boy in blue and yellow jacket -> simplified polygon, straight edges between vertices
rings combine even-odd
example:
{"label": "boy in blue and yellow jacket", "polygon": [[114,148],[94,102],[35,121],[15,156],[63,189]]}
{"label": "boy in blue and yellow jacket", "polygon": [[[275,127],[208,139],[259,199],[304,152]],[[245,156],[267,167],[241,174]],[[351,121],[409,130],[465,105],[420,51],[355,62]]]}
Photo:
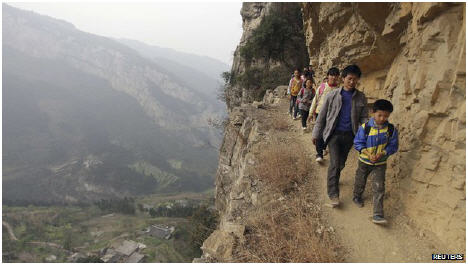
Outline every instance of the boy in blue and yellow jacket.
{"label": "boy in blue and yellow jacket", "polygon": [[387,121],[393,110],[393,105],[388,100],[378,99],[373,106],[373,117],[366,123],[361,125],[354,139],[355,149],[360,152],[358,166],[355,178],[353,202],[359,207],[363,207],[362,195],[364,191],[368,175],[374,172],[373,184],[372,182],[373,192],[373,222],[379,224],[386,223],[383,213],[383,201],[385,190],[385,179],[386,163],[389,156],[395,153],[398,149],[398,133],[394,126]]}

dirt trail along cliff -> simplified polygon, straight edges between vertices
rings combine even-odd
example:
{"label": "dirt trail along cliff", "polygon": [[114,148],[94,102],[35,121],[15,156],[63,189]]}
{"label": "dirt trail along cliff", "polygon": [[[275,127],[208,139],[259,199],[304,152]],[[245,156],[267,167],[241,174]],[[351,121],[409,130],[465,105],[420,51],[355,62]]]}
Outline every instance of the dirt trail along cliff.
{"label": "dirt trail along cliff", "polygon": [[[259,248],[246,253],[245,248],[254,243],[258,245],[267,244],[268,235],[259,239],[251,236],[252,230],[258,229],[254,220],[261,218],[263,209],[274,209],[264,206],[280,202],[284,207],[284,213],[297,206],[297,201],[301,200],[304,206],[301,210],[307,211],[308,207],[313,208],[314,215],[303,215],[310,220],[310,229],[314,234],[318,243],[326,245],[331,251],[318,258],[319,261],[370,262],[431,262],[431,253],[443,253],[453,251],[442,244],[435,234],[419,228],[400,209],[399,201],[391,191],[386,193],[384,207],[389,224],[385,226],[377,225],[371,222],[372,208],[372,190],[369,184],[372,178],[370,175],[364,196],[365,204],[364,208],[359,208],[352,203],[352,192],[357,161],[357,152],[351,151],[340,181],[341,199],[342,204],[339,208],[333,209],[324,206],[326,196],[326,179],[328,163],[328,155],[322,165],[315,162],[315,151],[310,132],[303,133],[299,120],[292,120],[287,113],[288,99],[283,96],[284,91],[279,87],[275,93],[267,93],[263,102],[255,102],[235,109],[226,131],[226,135],[217,180],[217,206],[220,211],[221,223],[217,230],[206,240],[202,248],[205,253],[200,261],[281,261],[281,257],[277,259],[265,257],[266,253]],[[305,154],[308,170],[304,180],[287,192],[267,189],[267,184],[255,167],[262,167],[263,152],[271,145],[284,144],[293,148],[296,153]],[[287,220],[286,224],[291,228],[291,236],[281,239],[299,247],[294,234],[300,227],[301,220],[297,216]],[[292,257],[305,262],[310,262],[310,257]],[[275,161],[268,161],[271,167],[275,167]],[[281,217],[273,222],[282,223]],[[268,227],[279,229],[281,225]],[[246,258],[247,254],[254,257]],[[287,166],[288,160],[282,166]],[[275,242],[279,245],[285,242]],[[265,233],[272,232],[265,229]],[[237,127],[237,131],[232,130]]]}
{"label": "dirt trail along cliff", "polygon": [[465,252],[466,200],[465,176],[466,170],[466,42],[466,32],[465,3],[434,3],[303,3],[304,31],[311,61],[319,77],[323,77],[329,67],[335,66],[341,69],[352,62],[358,64],[363,72],[358,88],[365,93],[370,104],[380,98],[390,100],[395,107],[390,119],[399,131],[400,148],[388,164],[386,182],[387,193],[395,202],[395,211],[408,216],[411,222],[426,234],[433,232],[454,253]]}
{"label": "dirt trail along cliff", "polygon": [[[431,253],[444,253],[450,250],[442,248],[434,238],[430,238],[422,232],[417,232],[407,217],[398,212],[398,206],[388,207],[395,202],[391,198],[395,196],[387,191],[384,205],[386,212],[386,218],[390,220],[387,226],[377,225],[371,222],[372,212],[372,176],[369,176],[364,196],[365,204],[364,208],[359,208],[352,202],[354,179],[358,162],[358,153],[353,149],[350,153],[345,167],[341,174],[340,183],[340,198],[341,204],[339,208],[332,209],[326,206],[321,208],[326,219],[336,232],[339,243],[343,248],[342,254],[345,262],[431,262]],[[324,205],[327,197],[326,188],[326,180],[329,156],[325,156],[323,164],[313,163],[314,172],[311,177],[316,185],[312,186],[311,192],[319,194],[318,205]],[[291,120],[285,113],[283,119],[288,119],[294,129],[291,133],[291,137],[305,143],[311,160],[315,159],[315,150],[310,133],[302,134],[299,122]],[[282,100],[282,108],[286,108],[288,104],[287,100]]]}
{"label": "dirt trail along cliff", "polygon": [[[330,67],[342,68],[350,64],[358,64],[363,73],[357,88],[364,92],[370,105],[377,99],[389,99],[395,107],[390,120],[399,131],[400,148],[388,161],[384,207],[388,226],[377,226],[371,222],[371,187],[369,179],[364,198],[366,207],[357,209],[352,202],[352,186],[357,165],[356,151],[351,151],[340,181],[342,206],[338,209],[322,208],[325,197],[328,160],[320,167],[314,160],[315,152],[310,133],[301,134],[300,121],[293,121],[286,114],[288,101],[284,96],[285,87],[272,88],[265,86],[248,89],[238,82],[226,91],[229,113],[229,121],[226,127],[216,178],[216,205],[221,221],[218,228],[204,243],[202,261],[311,262],[416,262],[431,261],[432,253],[464,253],[466,244],[466,136],[466,32],[465,3],[302,3],[303,28],[310,63],[316,71],[317,80],[323,78]],[[231,76],[245,75],[250,68],[241,52],[272,9],[272,5],[264,3],[243,4],[242,12],[244,33],[234,58]],[[259,68],[265,68],[272,63],[256,59],[252,64]],[[284,3],[277,11],[276,16],[286,16]],[[273,175],[281,175],[291,183],[283,183]],[[295,155],[307,153],[307,163]],[[307,168],[307,175],[300,171],[301,166]],[[300,249],[305,243],[310,251]],[[258,97],[266,91],[263,101]],[[308,230],[303,229],[305,224],[310,225]],[[290,170],[298,174],[291,177]]]}

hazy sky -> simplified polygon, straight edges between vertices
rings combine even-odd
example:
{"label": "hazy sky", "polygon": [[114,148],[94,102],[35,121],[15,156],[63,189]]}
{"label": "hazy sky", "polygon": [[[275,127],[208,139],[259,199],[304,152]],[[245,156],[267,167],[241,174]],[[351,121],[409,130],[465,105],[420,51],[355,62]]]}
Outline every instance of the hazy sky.
{"label": "hazy sky", "polygon": [[143,2],[139,3],[125,2],[116,3],[108,2],[94,3],[90,2],[46,3],[32,2],[28,3],[6,2],[6,3],[19,8],[34,11],[38,13],[65,20],[72,23],[80,30],[103,36],[134,39],[150,44],[196,54],[209,56],[220,60],[230,65],[232,61],[232,55],[240,39],[242,32],[242,19],[240,15],[241,2],[217,2],[203,3],[189,2],[185,3],[179,2]]}

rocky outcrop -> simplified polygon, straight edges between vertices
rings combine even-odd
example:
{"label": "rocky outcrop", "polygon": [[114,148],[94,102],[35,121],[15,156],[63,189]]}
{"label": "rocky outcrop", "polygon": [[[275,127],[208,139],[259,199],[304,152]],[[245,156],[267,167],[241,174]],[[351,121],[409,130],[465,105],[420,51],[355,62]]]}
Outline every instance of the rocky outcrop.
{"label": "rocky outcrop", "polygon": [[[234,52],[232,68],[231,69],[231,75],[239,75],[246,71],[246,63],[240,55],[240,50],[242,46],[246,44],[247,41],[254,31],[260,24],[265,15],[269,13],[271,9],[272,3],[255,3],[243,3],[240,13],[242,17],[242,21],[243,33],[239,44]],[[248,90],[235,84],[231,84],[226,91],[226,103],[229,110],[235,106],[239,106],[243,102],[248,102],[253,100]]]}
{"label": "rocky outcrop", "polygon": [[[282,60],[278,60],[266,57],[258,58],[251,60],[247,60],[241,56],[241,48],[245,46],[248,41],[252,39],[256,29],[260,26],[265,17],[272,14],[291,17],[295,15],[295,9],[299,8],[297,3],[261,2],[263,3],[253,2],[244,2],[241,9],[243,33],[239,44],[234,53],[233,63],[231,71],[231,76],[235,77],[244,74],[247,70],[255,68],[260,69],[280,69],[286,67],[287,74],[292,73],[292,69],[296,67],[303,67],[308,63],[306,46],[302,44],[304,40],[301,34],[299,39],[291,39],[286,41],[285,45],[292,47],[283,51]],[[247,88],[239,84],[231,84],[226,91],[226,102],[229,110],[244,103],[251,103],[256,100],[260,101],[267,89],[273,89],[278,85],[286,83],[289,80],[283,80],[283,82],[274,85],[270,87]],[[300,22],[290,26],[294,31],[302,29],[302,23]]]}
{"label": "rocky outcrop", "polygon": [[268,112],[265,106],[278,104],[279,100],[278,96],[284,94],[287,87],[281,86],[273,91],[267,90],[263,101],[259,101],[233,108],[230,114],[229,121],[226,127],[223,142],[220,151],[219,164],[216,179],[216,208],[219,212],[220,222],[217,228],[202,245],[203,257],[194,261],[199,262],[227,262],[232,261],[234,246],[243,240],[245,228],[244,223],[246,217],[267,200],[270,195],[264,192],[263,186],[255,172],[258,161],[258,156],[262,149],[270,140],[268,121],[264,120]]}
{"label": "rocky outcrop", "polygon": [[[392,218],[402,220],[421,235],[429,234],[436,237],[451,251],[463,253],[465,246],[465,132],[466,128],[465,107],[465,4],[461,3],[303,3],[304,32],[310,60],[319,78],[323,77],[329,67],[335,66],[341,69],[348,64],[355,63],[361,67],[363,74],[358,88],[365,93],[371,103],[380,98],[390,99],[394,105],[394,112],[390,118],[400,132],[400,151],[389,160],[386,185],[387,207],[401,216]],[[228,93],[230,114],[223,141],[216,180],[216,205],[221,219],[218,228],[203,244],[203,257],[194,261],[235,261],[236,246],[242,243],[249,228],[244,226],[246,217],[254,214],[255,209],[269,198],[254,172],[259,148],[268,141],[269,136],[264,124],[268,114],[262,109],[279,101],[278,95],[284,93],[284,87],[271,92],[267,92],[262,102],[245,103],[255,101],[251,92],[241,87],[233,87]],[[238,49],[251,37],[252,32],[271,9],[272,3],[244,3],[242,10],[244,33],[234,58],[233,73],[241,73],[247,69]]]}
{"label": "rocky outcrop", "polygon": [[390,160],[387,178],[387,196],[397,197],[401,213],[407,215],[418,228],[434,232],[450,249],[463,251],[465,247],[465,204],[466,200],[465,177],[466,116],[465,79],[465,3],[304,3],[303,8],[304,28],[310,59],[319,77],[323,77],[329,67],[336,66],[340,68],[351,63],[359,64],[363,72],[359,87],[371,102],[379,97],[392,100],[395,110],[390,119],[400,131],[400,151]]}

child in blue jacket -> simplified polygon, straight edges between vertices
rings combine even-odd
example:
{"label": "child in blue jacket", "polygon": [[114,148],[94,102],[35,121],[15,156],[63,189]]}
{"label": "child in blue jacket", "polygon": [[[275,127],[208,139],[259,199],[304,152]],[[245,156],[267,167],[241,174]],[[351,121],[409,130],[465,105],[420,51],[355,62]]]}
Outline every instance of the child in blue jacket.
{"label": "child in blue jacket", "polygon": [[398,133],[394,126],[387,121],[393,110],[393,105],[388,100],[380,99],[373,104],[373,117],[366,123],[361,125],[354,139],[355,149],[360,152],[358,166],[355,178],[353,202],[359,207],[363,207],[362,195],[366,185],[367,178],[370,173],[374,173],[373,184],[372,182],[373,192],[373,222],[379,224],[383,224],[387,222],[384,217],[383,210],[383,201],[385,190],[385,179],[386,163],[389,156],[395,153],[398,149]]}

